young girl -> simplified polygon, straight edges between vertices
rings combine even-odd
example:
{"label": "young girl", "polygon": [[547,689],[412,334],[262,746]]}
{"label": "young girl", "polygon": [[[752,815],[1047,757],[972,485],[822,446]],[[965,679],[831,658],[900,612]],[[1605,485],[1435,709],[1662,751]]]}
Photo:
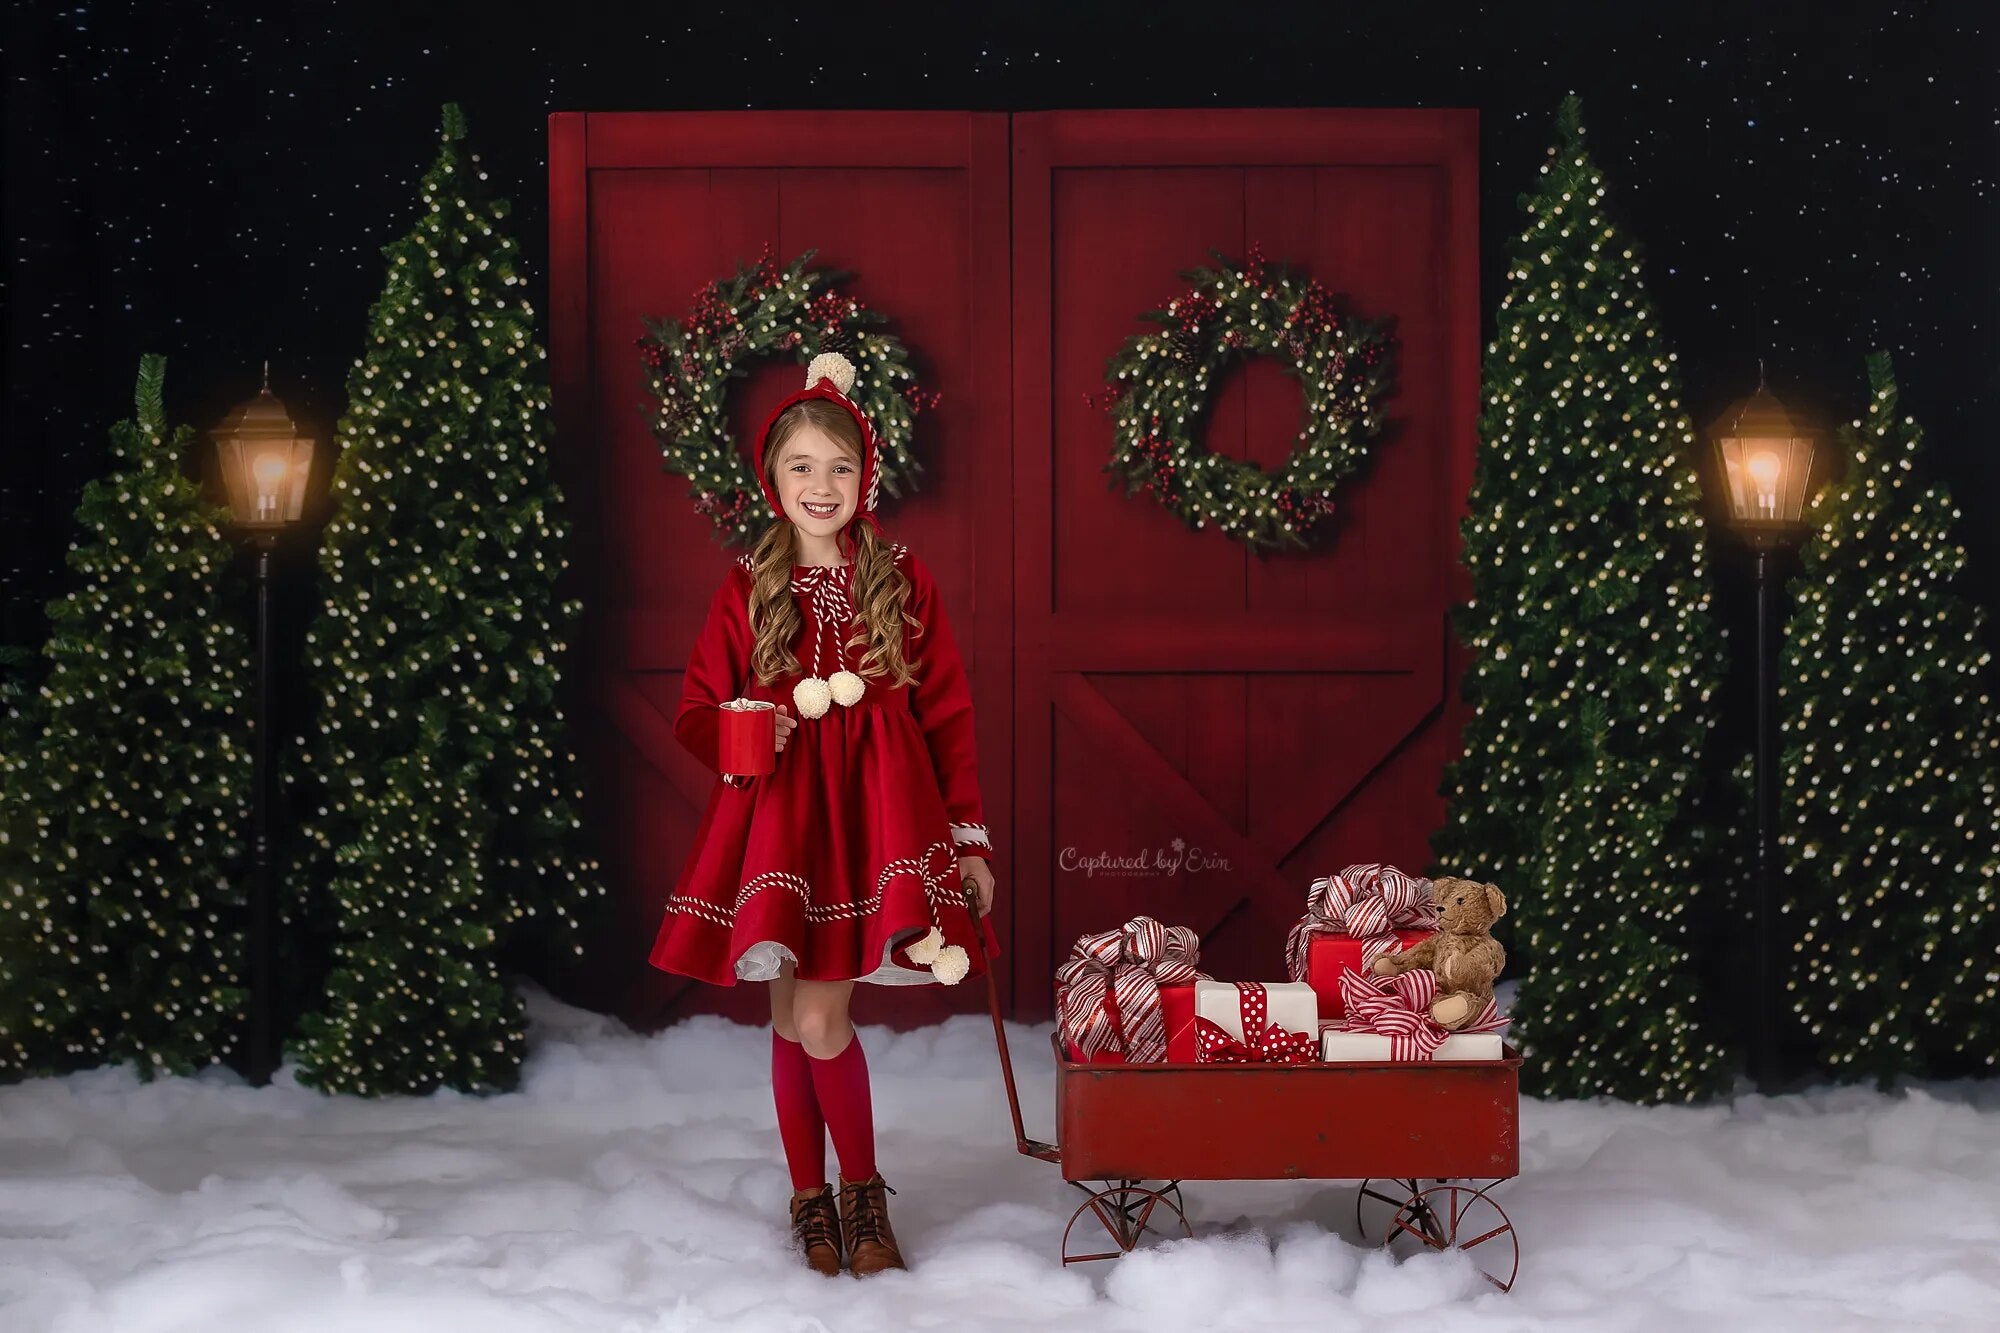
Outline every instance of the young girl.
{"label": "young girl", "polygon": [[[776,770],[764,776],[720,775],[650,956],[655,967],[716,984],[769,981],[772,1017],[772,1073],[779,1128],[792,1176],[792,1231],[810,1266],[827,1275],[905,1267],[886,1213],[886,1185],[876,1168],[868,1067],[848,1014],[853,984],[956,984],[973,970],[972,930],[981,930],[988,957],[999,956],[990,921],[993,852],[980,804],[970,689],[934,579],[912,552],[883,538],[874,518],[881,458],[871,425],[849,397],[855,370],[838,354],[820,354],[807,369],[807,385],[769,414],[750,459],[777,520],[727,574],[689,658],[674,732],[699,759],[718,770],[719,705],[741,696],[778,705]],[[825,1173],[825,1136],[830,1131],[840,1162],[839,1211]],[[967,911],[962,883],[974,893],[979,922]]]}

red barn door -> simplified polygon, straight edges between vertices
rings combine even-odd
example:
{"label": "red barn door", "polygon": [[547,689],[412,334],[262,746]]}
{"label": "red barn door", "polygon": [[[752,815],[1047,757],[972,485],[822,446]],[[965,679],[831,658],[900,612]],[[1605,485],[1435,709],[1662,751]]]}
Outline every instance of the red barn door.
{"label": "red barn door", "polygon": [[[670,736],[686,647],[728,558],[660,459],[640,413],[639,315],[678,316],[697,287],[772,244],[781,260],[814,246],[825,264],[857,273],[848,290],[889,315],[944,401],[920,419],[921,493],[886,507],[883,525],[939,571],[973,674],[987,814],[999,844],[1000,929],[1013,1013],[1047,1017],[1053,971],[1073,937],[1143,912],[1199,928],[1213,972],[1247,979],[1281,975],[1283,939],[1313,876],[1357,859],[1421,866],[1443,809],[1435,786],[1456,737],[1446,605],[1463,591],[1455,532],[1471,472],[1477,409],[1476,112],[1306,110],[985,115],[922,113],[559,114],[551,118],[552,346],[556,411],[587,617],[572,692],[592,783],[589,808],[616,901],[572,992],[645,1028],[689,1012],[764,1013],[764,987],[692,988],[643,962],[712,780]],[[1367,315],[1397,318],[1400,393],[1386,405],[1395,429],[1368,470],[1342,486],[1338,538],[1321,553],[1265,559],[1106,487],[1110,418],[1084,402],[1114,351],[1214,248],[1239,256],[1252,244],[1303,266]],[[1221,386],[1208,420],[1210,447],[1271,466],[1296,433],[1299,391],[1273,364],[1255,362]],[[980,1004],[979,990],[859,988],[857,1016],[907,1025]],[[736,392],[738,437],[797,372],[771,365]]]}
{"label": "red barn door", "polygon": [[[1145,913],[1201,932],[1204,970],[1239,980],[1283,977],[1283,943],[1313,877],[1357,860],[1423,868],[1443,806],[1435,790],[1454,735],[1446,703],[1455,674],[1445,612],[1458,588],[1456,527],[1469,484],[1477,416],[1476,113],[1469,111],[1285,111],[1052,112],[1013,117],[1015,633],[1015,976],[1022,1018],[1050,1013],[1050,972],[1074,937]],[[1107,488],[1110,418],[1084,398],[1103,385],[1106,358],[1185,285],[1178,273],[1253,246],[1302,266],[1368,317],[1396,317],[1400,392],[1386,404],[1394,427],[1369,468],[1342,486],[1336,539],[1320,553],[1259,559],[1211,528],[1192,532],[1150,500]],[[1271,468],[1284,458],[1298,430],[1300,391],[1272,361],[1255,361],[1220,386],[1206,429],[1210,448]]]}
{"label": "red barn door", "polygon": [[[1013,826],[1011,759],[1007,131],[1005,115],[877,113],[557,113],[550,119],[553,384],[586,618],[579,645],[578,728],[591,776],[590,810],[614,902],[571,989],[577,998],[647,1028],[693,1011],[753,1019],[769,1013],[765,986],[705,987],[653,970],[644,960],[714,780],[673,738],[670,727],[689,644],[735,550],[716,545],[709,520],[691,509],[686,479],[665,473],[641,410],[646,394],[635,341],[646,332],[641,318],[678,319],[700,286],[754,260],[767,241],[781,264],[812,248],[818,265],[854,274],[842,289],[888,316],[940,404],[918,416],[919,491],[901,500],[883,496],[883,530],[917,549],[939,578],[968,665],[979,723],[987,821],[1003,841]],[[860,988],[855,1010],[862,1021],[922,1022],[983,1003],[983,992],[970,988]],[[801,370],[790,361],[766,363],[733,392],[739,447],[768,404],[798,384]],[[996,927],[1005,941],[1014,900],[1006,897]]]}

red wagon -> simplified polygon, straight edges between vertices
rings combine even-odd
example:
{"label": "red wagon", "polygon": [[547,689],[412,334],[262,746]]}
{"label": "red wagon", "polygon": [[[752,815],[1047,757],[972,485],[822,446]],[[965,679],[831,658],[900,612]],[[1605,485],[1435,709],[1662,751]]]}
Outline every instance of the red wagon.
{"label": "red wagon", "polygon": [[[1359,1179],[1355,1216],[1362,1235],[1396,1249],[1456,1249],[1466,1252],[1495,1286],[1508,1291],[1519,1271],[1519,1243],[1510,1219],[1491,1191],[1518,1173],[1519,1053],[1509,1045],[1499,1061],[1335,1062],[1294,1065],[1161,1063],[1085,1064],[1066,1059],[1059,1032],[1051,1037],[1057,1072],[1057,1143],[1027,1138],[995,984],[988,968],[989,1002],[1019,1153],[1060,1165],[1064,1178],[1087,1196],[1064,1230],[1064,1264],[1119,1257],[1146,1236],[1192,1235],[1179,1185],[1188,1180]],[[1078,1223],[1093,1217],[1117,1248],[1094,1251],[1096,1228]]]}

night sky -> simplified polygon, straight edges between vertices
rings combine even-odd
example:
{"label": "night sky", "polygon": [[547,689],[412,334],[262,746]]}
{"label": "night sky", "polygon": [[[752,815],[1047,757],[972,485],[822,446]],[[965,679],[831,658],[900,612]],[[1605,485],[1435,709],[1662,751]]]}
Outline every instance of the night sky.
{"label": "night sky", "polygon": [[128,413],[140,354],[166,354],[169,418],[205,428],[256,388],[262,360],[293,414],[329,433],[384,270],[379,250],[417,216],[416,180],[434,156],[441,103],[458,100],[534,267],[532,302],[546,316],[546,115],[553,110],[814,108],[1019,110],[1147,106],[1472,106],[1482,112],[1482,304],[1490,340],[1507,244],[1549,143],[1560,96],[1577,91],[1614,213],[1648,256],[1648,277],[1697,427],[1754,385],[1761,354],[1775,393],[1834,422],[1859,415],[1868,349],[1894,351],[1906,409],[1927,429],[1933,466],[1967,514],[1968,586],[1990,608],[2000,566],[2000,469],[1993,446],[2000,374],[2000,81],[1986,4],[1163,4],[993,4],[983,16],[944,20],[947,6],[613,4],[99,3],[12,3],[7,58],[4,197],[7,258],[4,452],[0,452],[0,642],[39,642],[43,600],[69,586],[62,563],[82,485],[106,466],[108,425]]}

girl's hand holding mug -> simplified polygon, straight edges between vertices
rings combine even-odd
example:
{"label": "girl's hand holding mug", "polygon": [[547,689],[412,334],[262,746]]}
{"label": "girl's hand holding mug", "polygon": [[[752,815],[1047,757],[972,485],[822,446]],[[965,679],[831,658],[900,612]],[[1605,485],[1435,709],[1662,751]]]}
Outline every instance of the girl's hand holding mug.
{"label": "girl's hand holding mug", "polygon": [[776,732],[775,745],[776,751],[781,753],[786,747],[790,734],[799,725],[798,720],[790,715],[785,704],[780,703],[776,707]]}

